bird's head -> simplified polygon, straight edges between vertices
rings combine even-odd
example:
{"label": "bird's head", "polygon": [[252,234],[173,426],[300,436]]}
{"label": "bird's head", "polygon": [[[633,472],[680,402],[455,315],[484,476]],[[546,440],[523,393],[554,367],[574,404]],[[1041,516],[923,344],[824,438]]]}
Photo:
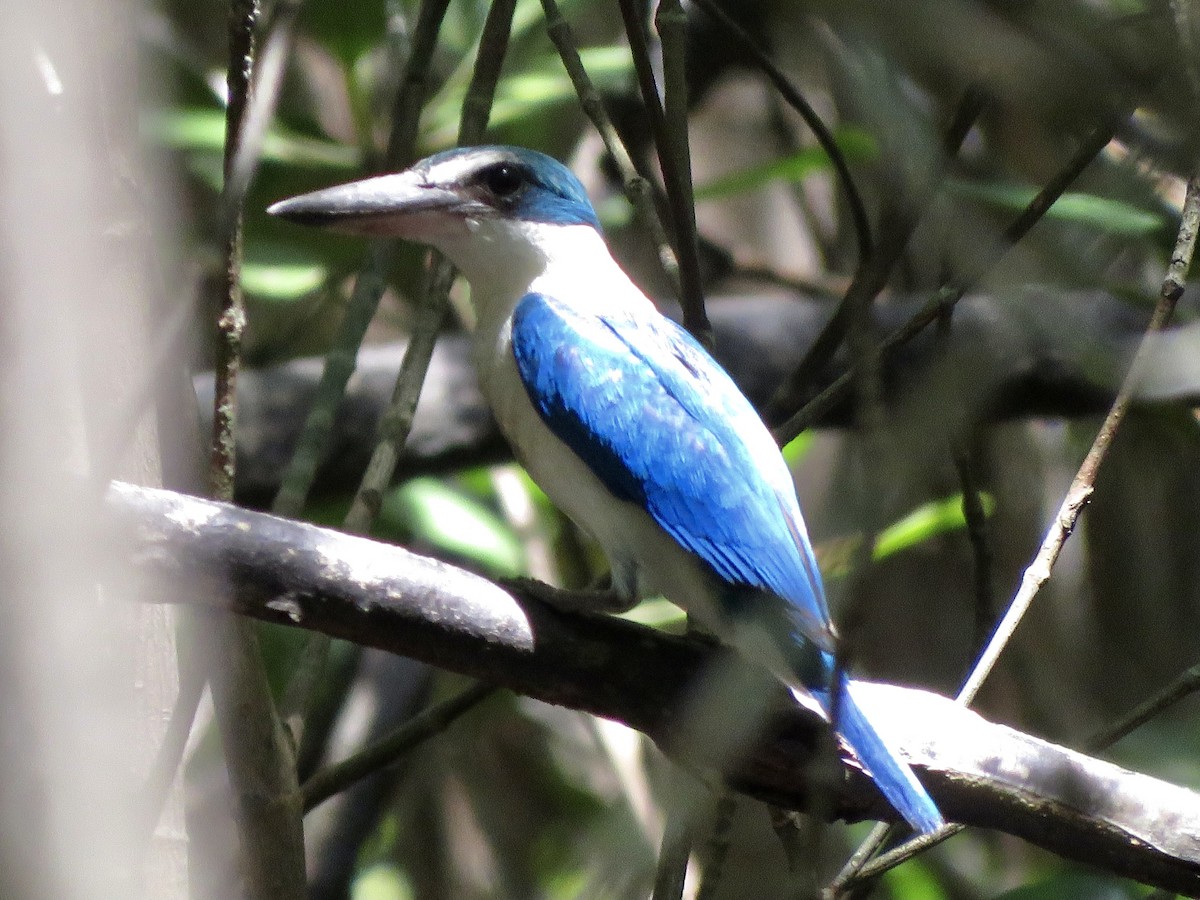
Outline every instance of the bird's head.
{"label": "bird's head", "polygon": [[549,236],[570,228],[575,233],[582,228],[598,236],[599,222],[582,184],[564,165],[544,154],[510,145],[456,148],[425,158],[404,171],[328,188],[275,203],[267,212],[297,223],[322,226],[353,234],[397,237],[434,246],[448,256],[473,284],[494,274],[499,264],[509,271],[528,257],[528,265],[538,266]]}

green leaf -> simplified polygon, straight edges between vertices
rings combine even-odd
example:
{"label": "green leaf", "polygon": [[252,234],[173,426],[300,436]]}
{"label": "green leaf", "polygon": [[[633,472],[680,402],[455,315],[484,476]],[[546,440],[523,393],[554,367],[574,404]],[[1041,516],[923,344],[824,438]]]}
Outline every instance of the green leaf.
{"label": "green leaf", "polygon": [[299,263],[265,264],[246,262],[242,268],[242,285],[247,292],[264,299],[276,301],[291,301],[310,294],[324,283],[327,273],[324,267],[316,263]]}
{"label": "green leaf", "polygon": [[629,226],[634,219],[635,210],[633,206],[625,195],[620,193],[614,193],[600,199],[594,203],[597,215],[600,220],[605,231],[614,231]]}
{"label": "green leaf", "polygon": [[[488,126],[494,129],[519,121],[533,112],[549,106],[576,101],[575,91],[557,56],[545,58],[533,69],[504,77],[499,83]],[[448,146],[455,138],[466,85],[454,84],[452,89],[441,93],[427,110],[423,130],[425,141],[432,146]],[[620,87],[632,72],[632,60],[626,47],[596,47],[580,50],[581,59],[597,89],[603,91]]]}
{"label": "green leaf", "polygon": [[387,20],[387,5],[381,0],[308,0],[303,4],[299,22],[300,28],[323,45],[347,68],[366,52],[380,46],[385,39]]}
{"label": "green leaf", "polygon": [[676,631],[686,631],[686,613],[679,607],[664,597],[651,597],[640,603],[632,609],[620,615],[624,619],[651,627]]}
{"label": "green leaf", "polygon": [[[225,115],[222,109],[193,107],[163,111],[149,118],[145,125],[148,135],[165,146],[195,153],[221,154],[224,150],[225,134]],[[339,143],[306,136],[275,126],[268,131],[264,139],[262,157],[264,161],[317,168],[353,171],[360,166],[360,155],[356,149]]]}
{"label": "green leaf", "polygon": [[[816,146],[803,149],[792,155],[724,175],[697,187],[694,194],[697,201],[710,200],[757,189],[775,180],[800,181],[812,174],[832,170],[832,161],[823,148]],[[848,127],[835,132],[835,142],[850,163],[874,160],[878,155],[878,146],[873,137],[859,129]]]}
{"label": "green leaf", "polygon": [[272,243],[255,242],[247,245],[245,260],[242,265],[241,280],[243,290],[260,299],[278,302],[288,302],[308,296],[324,284],[328,276],[328,271],[322,263],[292,246]]}
{"label": "green leaf", "polygon": [[[944,533],[965,527],[965,520],[962,509],[962,495],[958,494],[942,500],[929,502],[919,507],[880,533],[875,545],[873,559],[878,561]],[[981,498],[985,514],[990,516],[994,510],[995,502],[991,495],[983,494]]]}
{"label": "green leaf", "polygon": [[380,529],[386,529],[397,522],[404,522],[415,536],[445,552],[478,562],[497,575],[512,577],[522,574],[525,564],[523,548],[512,530],[488,507],[437,479],[424,477],[411,480],[389,492],[384,499],[380,515]]}
{"label": "green leaf", "polygon": [[582,867],[571,869],[556,869],[545,874],[544,894],[554,900],[575,900],[580,897],[587,896],[595,891],[590,891],[594,877],[594,872]]}
{"label": "green leaf", "polygon": [[902,865],[885,872],[884,879],[891,896],[897,900],[938,900],[946,897],[948,893],[935,874],[934,870],[919,858],[915,858]]}
{"label": "green leaf", "polygon": [[811,429],[803,432],[783,447],[781,452],[789,468],[795,468],[807,454],[813,445],[815,434]]}
{"label": "green leaf", "polygon": [[1069,872],[1003,892],[995,896],[994,900],[1133,900],[1143,894],[1131,884],[1116,878],[1079,872]]}
{"label": "green leaf", "polygon": [[[1071,192],[1062,195],[1045,214],[1045,218],[1090,227],[1112,234],[1135,237],[1152,234],[1164,227],[1165,221],[1162,215],[1123,202],[1085,193]],[[992,182],[968,182],[949,178],[945,184],[947,191],[956,196],[1014,212],[1022,211],[1038,193],[1034,188],[1015,184]]]}
{"label": "green leaf", "polygon": [[415,896],[411,884],[403,871],[393,864],[385,863],[378,863],[367,868],[357,874],[351,886],[350,895],[351,900],[410,900]]}

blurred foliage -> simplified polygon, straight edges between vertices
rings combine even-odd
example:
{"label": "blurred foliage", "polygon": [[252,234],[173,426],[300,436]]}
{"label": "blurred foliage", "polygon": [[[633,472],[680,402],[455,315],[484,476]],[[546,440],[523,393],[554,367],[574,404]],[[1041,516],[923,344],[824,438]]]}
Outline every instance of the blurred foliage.
{"label": "blurred foliage", "polygon": [[[696,187],[695,198],[697,202],[717,199],[759,189],[776,180],[802,181],[809,176],[829,172],[831,167],[830,156],[822,147],[807,147],[781,158],[769,161],[745,170],[730,173]],[[869,134],[855,128],[847,128],[834,135],[837,145],[848,162],[861,163],[875,159],[878,154],[876,143]]]}
{"label": "blurred foliage", "polygon": [[995,895],[995,900],[1087,900],[1134,900],[1144,894],[1134,886],[1119,883],[1091,874],[1067,872]]}
{"label": "blurred foliage", "polygon": [[496,576],[515,577],[524,571],[523,549],[513,529],[485,504],[445,482],[430,478],[417,478],[398,486],[385,497],[375,531],[381,537],[395,539],[407,536],[443,554],[471,563]]}
{"label": "blurred foliage", "polygon": [[[724,6],[774,58],[831,126],[869,208],[878,243],[911,216],[917,225],[882,297],[930,291],[964,274],[1094,127],[1113,126],[1116,138],[980,287],[996,291],[1032,283],[1104,289],[1143,304],[1155,293],[1177,222],[1182,176],[1197,158],[1195,25],[1164,0],[920,0],[883,4],[849,0],[729,0]],[[411,756],[365,806],[349,795],[309,817],[344,816],[314,849],[315,898],[642,897],[651,883],[664,803],[663,763],[643,738],[575,713],[509,697],[470,714]],[[858,647],[867,672],[953,692],[976,643],[971,553],[949,438],[966,446],[985,498],[996,597],[1010,597],[1096,425],[1022,421],[957,435],[907,435],[899,420],[886,426],[897,450],[867,459],[856,435],[803,435],[787,448],[827,574],[838,574],[865,521],[881,522]],[[1190,409],[1139,412],[1120,433],[1087,518],[983,698],[983,709],[1008,722],[1074,743],[1195,661],[1200,585],[1194,546],[1200,497],[1200,427]],[[304,0],[280,103],[247,204],[244,283],[250,305],[247,356],[263,362],[325,348],[364,252],[360,243],[275,222],[262,212],[275,199],[377,170],[418,7],[415,0]],[[828,157],[718,24],[689,6],[691,137],[701,236],[728,256],[819,283],[843,283],[855,274],[856,244]],[[385,498],[376,534],[497,576],[523,573],[580,587],[603,575],[603,559],[529,482],[492,469],[397,485]],[[221,264],[213,239],[222,152],[225,8],[218,3],[163,0],[143,38],[176,88],[166,107],[146,111],[143,128],[178,164],[192,259],[211,276]],[[628,211],[547,37],[538,0],[520,0],[489,138],[536,147],[579,164],[624,265],[652,293],[665,286],[651,243]],[[871,895],[898,898],[1138,897],[1123,881],[1073,871],[1059,860],[991,834],[967,834],[886,876]],[[584,61],[637,161],[654,157],[614,1],[572,0],[561,4],[580,40]],[[451,143],[488,2],[452,0],[435,55],[419,134],[421,156]],[[707,898],[794,896],[794,885],[759,804],[742,799],[722,877],[704,888]],[[1194,705],[1152,723],[1118,749],[1126,765],[1200,785]],[[409,249],[402,257],[371,340],[402,332],[424,254]],[[948,124],[972,95],[983,100],[959,152],[943,152]],[[833,826],[813,871],[835,870],[858,832]],[[277,682],[294,662],[295,642],[279,632],[264,644]],[[414,714],[427,692],[414,689],[408,704],[377,702],[376,731]],[[664,627],[681,624],[676,608],[653,600],[630,617]],[[735,265],[715,268],[708,291],[747,291]],[[336,756],[366,737],[361,717],[343,723]],[[887,473],[885,496],[863,496],[865,466]],[[322,497],[313,518],[336,522],[348,498]],[[362,668],[335,699],[380,689]],[[937,421],[937,409],[912,409],[912,422]],[[1072,330],[1067,320],[1043,337],[1052,345]],[[431,676],[414,666],[402,676],[410,686]]]}
{"label": "blurred foliage", "polygon": [[[958,530],[966,526],[962,494],[944,500],[927,503],[892,524],[879,534],[872,555],[877,562],[894,554],[930,539],[939,534]],[[994,499],[986,494],[981,494],[980,499],[985,515],[990,515],[994,507]]]}
{"label": "blurred foliage", "polygon": [[[1060,197],[1045,215],[1047,220],[1089,226],[1104,233],[1134,237],[1164,232],[1167,221],[1161,210],[1140,209],[1127,203],[1087,194],[1067,192]],[[947,181],[946,188],[949,193],[1016,213],[1025,208],[1035,197],[1037,189],[1007,184],[976,182],[963,182],[951,179]]]}

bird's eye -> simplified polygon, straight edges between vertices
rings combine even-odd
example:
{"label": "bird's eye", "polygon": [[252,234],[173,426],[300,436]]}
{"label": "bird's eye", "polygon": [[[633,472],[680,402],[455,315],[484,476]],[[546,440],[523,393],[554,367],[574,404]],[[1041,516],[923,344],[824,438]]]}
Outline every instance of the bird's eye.
{"label": "bird's eye", "polygon": [[517,192],[524,184],[523,174],[518,167],[508,163],[497,163],[481,171],[478,179],[494,196],[501,198],[510,196]]}

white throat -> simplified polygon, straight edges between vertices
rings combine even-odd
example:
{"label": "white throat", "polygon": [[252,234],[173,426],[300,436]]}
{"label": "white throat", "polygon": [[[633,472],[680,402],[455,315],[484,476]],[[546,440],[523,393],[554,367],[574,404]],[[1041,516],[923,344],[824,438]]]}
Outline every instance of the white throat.
{"label": "white throat", "polygon": [[532,291],[568,301],[586,311],[620,314],[627,311],[653,309],[649,302],[614,261],[597,229],[584,225],[557,225],[496,219],[482,219],[468,223],[468,234],[444,237],[438,246],[468,279],[481,330],[493,330],[508,319],[519,300]]}

